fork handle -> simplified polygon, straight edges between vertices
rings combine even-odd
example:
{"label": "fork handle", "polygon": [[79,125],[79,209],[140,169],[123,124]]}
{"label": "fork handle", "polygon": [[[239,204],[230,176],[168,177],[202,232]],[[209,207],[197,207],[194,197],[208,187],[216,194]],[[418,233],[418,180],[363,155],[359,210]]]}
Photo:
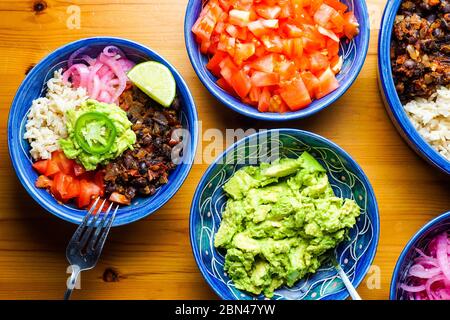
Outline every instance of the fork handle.
{"label": "fork handle", "polygon": [[67,289],[64,296],[64,300],[69,300],[73,290],[75,288],[78,277],[81,271],[79,266],[77,265],[72,265],[70,266],[72,271],[71,276],[67,283]]}

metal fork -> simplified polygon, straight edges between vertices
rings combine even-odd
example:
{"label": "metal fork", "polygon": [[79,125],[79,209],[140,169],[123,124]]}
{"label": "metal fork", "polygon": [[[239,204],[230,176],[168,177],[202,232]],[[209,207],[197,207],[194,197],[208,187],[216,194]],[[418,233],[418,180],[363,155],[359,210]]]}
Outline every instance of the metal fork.
{"label": "metal fork", "polygon": [[[67,284],[67,289],[64,297],[65,301],[69,299],[76,284],[80,272],[94,268],[98,261],[100,256],[108,234],[113,222],[119,206],[117,205],[112,211],[113,203],[111,203],[106,212],[102,215],[101,213],[106,202],[104,199],[97,211],[96,208],[100,199],[98,197],[75,232],[68,245],[66,251],[66,256],[71,268],[71,276]],[[102,219],[98,220],[101,215]]]}

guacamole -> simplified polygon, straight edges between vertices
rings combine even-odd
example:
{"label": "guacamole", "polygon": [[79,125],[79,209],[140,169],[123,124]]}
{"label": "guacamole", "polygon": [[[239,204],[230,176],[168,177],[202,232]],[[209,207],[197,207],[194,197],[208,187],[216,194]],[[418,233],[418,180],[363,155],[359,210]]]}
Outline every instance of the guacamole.
{"label": "guacamole", "polygon": [[279,159],[271,164],[263,163],[258,167],[248,166],[237,171],[224,186],[224,190],[229,197],[223,214],[221,223],[214,240],[215,247],[226,249],[225,263],[224,268],[228,275],[234,282],[236,288],[256,294],[264,293],[267,297],[272,297],[275,289],[283,285],[292,286],[307,274],[316,272],[326,252],[334,248],[344,239],[349,228],[353,227],[361,210],[354,200],[335,197],[324,168],[306,151],[297,159]]}
{"label": "guacamole", "polygon": [[68,110],[66,116],[67,121],[68,139],[60,139],[59,143],[66,156],[70,159],[75,159],[84,166],[86,170],[95,170],[98,164],[105,164],[121,155],[126,149],[133,149],[133,145],[136,141],[136,136],[131,128],[132,124],[128,119],[126,112],[114,104],[109,104],[103,103],[93,100],[88,100],[81,105],[79,110]]}

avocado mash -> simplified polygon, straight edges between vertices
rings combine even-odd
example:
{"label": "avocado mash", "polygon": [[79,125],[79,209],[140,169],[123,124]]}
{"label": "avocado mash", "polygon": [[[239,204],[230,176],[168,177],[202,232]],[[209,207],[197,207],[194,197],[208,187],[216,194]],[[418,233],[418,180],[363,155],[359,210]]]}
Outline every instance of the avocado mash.
{"label": "avocado mash", "polygon": [[105,164],[110,160],[120,156],[126,149],[133,149],[133,145],[136,141],[136,134],[131,130],[132,123],[128,120],[126,112],[114,104],[109,104],[103,103],[93,100],[88,100],[81,105],[80,110],[68,110],[66,116],[67,122],[68,138],[59,140],[59,143],[66,156],[70,159],[75,159],[83,165],[86,170],[95,170],[98,164]]}
{"label": "avocado mash", "polygon": [[326,252],[336,247],[346,236],[347,231],[356,223],[356,218],[360,213],[360,209],[354,200],[335,197],[324,168],[309,153],[305,152],[297,159],[279,159],[271,164],[263,163],[258,167],[248,166],[237,171],[224,186],[224,190],[229,196],[219,229],[215,236],[215,247],[226,249],[225,263],[224,268],[237,288],[256,294],[264,293],[267,297],[272,297],[275,289],[285,284],[290,287],[307,274],[316,272]]}

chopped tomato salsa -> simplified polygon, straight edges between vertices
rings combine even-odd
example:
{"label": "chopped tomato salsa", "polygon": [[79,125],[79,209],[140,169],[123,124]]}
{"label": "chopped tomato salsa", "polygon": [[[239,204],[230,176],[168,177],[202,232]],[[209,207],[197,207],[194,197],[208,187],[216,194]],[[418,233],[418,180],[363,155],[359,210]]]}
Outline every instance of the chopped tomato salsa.
{"label": "chopped tomato salsa", "polygon": [[252,105],[261,112],[283,112],[294,111],[305,108],[315,99],[320,99],[338,88],[340,84],[335,77],[342,67],[342,59],[339,55],[339,43],[342,38],[353,39],[359,32],[359,24],[354,14],[345,4],[337,0],[208,0],[192,29],[202,52],[210,56],[206,68],[218,78],[217,83],[221,88],[246,103]]}

